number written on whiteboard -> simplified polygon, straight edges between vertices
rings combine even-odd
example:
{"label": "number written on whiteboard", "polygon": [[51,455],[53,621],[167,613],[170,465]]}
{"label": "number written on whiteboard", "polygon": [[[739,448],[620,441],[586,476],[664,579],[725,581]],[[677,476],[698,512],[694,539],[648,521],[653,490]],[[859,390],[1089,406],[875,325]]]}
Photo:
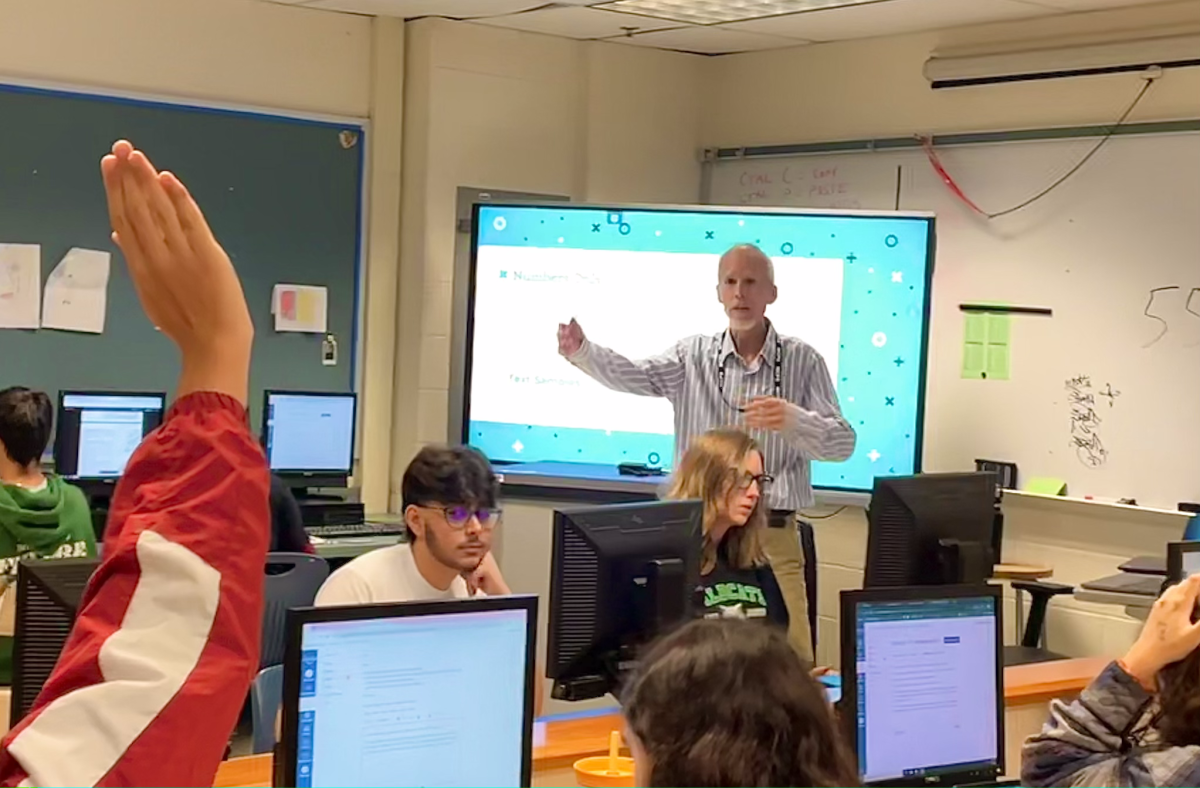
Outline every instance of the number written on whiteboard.
{"label": "number written on whiteboard", "polygon": [[[1143,315],[1156,324],[1155,335],[1143,347],[1148,348],[1156,344],[1166,336],[1178,319],[1185,316],[1190,320],[1200,320],[1200,287],[1192,287],[1183,300],[1183,288],[1177,285],[1151,288]],[[1200,343],[1192,342],[1189,347]],[[1182,299],[1182,309],[1179,308]]]}

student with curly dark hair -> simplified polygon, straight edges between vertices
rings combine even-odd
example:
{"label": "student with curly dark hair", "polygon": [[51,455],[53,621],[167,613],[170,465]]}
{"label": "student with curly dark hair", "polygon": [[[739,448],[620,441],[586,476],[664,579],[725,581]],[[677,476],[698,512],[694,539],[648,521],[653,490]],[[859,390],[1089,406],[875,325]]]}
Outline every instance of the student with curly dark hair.
{"label": "student with curly dark hair", "polygon": [[813,788],[856,785],[858,778],[824,692],[787,641],[784,630],[737,619],[702,619],[691,623],[659,641],[645,655],[622,695],[627,738],[635,760],[637,786],[809,786]]}
{"label": "student with curly dark hair", "polygon": [[1109,665],[1073,703],[1055,701],[1051,706],[1051,717],[1041,733],[1027,740],[1023,750],[1022,785],[1036,786],[1200,786],[1200,623],[1196,622],[1200,587],[1200,576],[1195,576],[1167,590],[1155,604],[1139,638],[1123,658]]}

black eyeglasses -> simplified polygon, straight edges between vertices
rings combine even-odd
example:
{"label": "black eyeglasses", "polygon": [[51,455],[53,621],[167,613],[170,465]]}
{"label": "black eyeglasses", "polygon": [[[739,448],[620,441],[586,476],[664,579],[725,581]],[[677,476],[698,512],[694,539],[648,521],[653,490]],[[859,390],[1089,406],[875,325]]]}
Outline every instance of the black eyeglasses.
{"label": "black eyeglasses", "polygon": [[422,507],[442,512],[446,520],[451,527],[458,530],[463,529],[472,518],[476,519],[481,527],[487,529],[494,528],[499,522],[501,518],[501,510],[497,508],[490,508],[476,509],[465,506],[456,506],[424,505]]}
{"label": "black eyeglasses", "polygon": [[755,475],[747,472],[742,472],[735,478],[735,484],[739,490],[744,490],[749,489],[752,484],[757,484],[760,492],[764,490],[774,481],[774,477],[768,474],[759,474]]}

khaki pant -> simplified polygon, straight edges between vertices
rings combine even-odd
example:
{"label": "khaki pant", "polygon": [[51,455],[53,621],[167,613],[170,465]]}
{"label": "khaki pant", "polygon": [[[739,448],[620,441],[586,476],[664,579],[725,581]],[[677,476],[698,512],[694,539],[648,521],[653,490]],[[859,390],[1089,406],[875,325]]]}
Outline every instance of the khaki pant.
{"label": "khaki pant", "polygon": [[804,570],[804,559],[794,514],[783,528],[765,528],[764,547],[785,601],[789,616],[788,640],[805,664],[811,668],[814,661]]}

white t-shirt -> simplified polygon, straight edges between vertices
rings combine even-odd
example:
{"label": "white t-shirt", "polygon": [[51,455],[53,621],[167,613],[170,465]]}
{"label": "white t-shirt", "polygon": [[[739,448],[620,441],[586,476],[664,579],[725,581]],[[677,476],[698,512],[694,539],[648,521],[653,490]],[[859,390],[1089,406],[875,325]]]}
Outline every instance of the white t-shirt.
{"label": "white t-shirt", "polygon": [[391,547],[374,550],[356,558],[332,573],[319,590],[315,602],[317,607],[377,603],[390,603],[433,600],[468,598],[471,594],[466,581],[456,576],[447,590],[440,590],[429,584],[419,572],[409,544],[399,544]]}

